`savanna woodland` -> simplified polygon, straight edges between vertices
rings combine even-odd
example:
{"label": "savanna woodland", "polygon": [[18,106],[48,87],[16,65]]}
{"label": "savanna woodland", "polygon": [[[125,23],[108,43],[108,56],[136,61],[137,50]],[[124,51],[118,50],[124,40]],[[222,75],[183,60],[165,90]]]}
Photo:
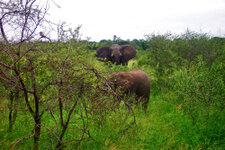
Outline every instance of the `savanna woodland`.
{"label": "savanna woodland", "polygon": [[[41,4],[36,0],[11,0],[7,2],[0,2],[0,106],[0,150],[11,149],[27,150],[32,149],[39,150],[54,149],[225,149],[225,39],[221,37],[215,37],[207,33],[197,33],[188,29],[179,35],[171,34],[145,34],[144,39],[122,40],[116,36],[111,40],[102,40],[98,42],[92,42],[88,40],[80,40],[80,26],[74,28],[67,28],[65,23],[58,24],[56,31],[51,29],[55,24],[46,19],[49,3]],[[130,103],[134,96],[122,96],[119,90],[112,87],[108,78],[112,73],[129,71],[139,67],[151,77],[151,92],[146,113],[141,106]],[[96,51],[99,47],[112,45],[113,44],[129,44],[136,48],[137,52],[136,57],[130,60],[128,65],[116,65],[109,62],[99,61],[95,56]],[[48,38],[49,32],[57,32],[58,40]],[[45,30],[45,33],[39,33],[40,29]]]}

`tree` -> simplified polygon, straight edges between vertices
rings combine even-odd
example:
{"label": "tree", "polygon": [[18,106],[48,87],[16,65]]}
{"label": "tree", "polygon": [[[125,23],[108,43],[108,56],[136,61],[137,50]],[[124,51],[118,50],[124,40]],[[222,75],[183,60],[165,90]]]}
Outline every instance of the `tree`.
{"label": "tree", "polygon": [[[0,24],[1,35],[3,38],[3,49],[1,49],[1,57],[0,66],[1,64],[0,73],[1,83],[3,83],[7,88],[12,89],[15,87],[18,90],[22,91],[24,96],[25,101],[30,113],[34,120],[34,134],[32,135],[34,138],[34,149],[38,149],[38,143],[40,135],[41,127],[41,118],[44,112],[40,112],[40,97],[37,90],[38,90],[36,80],[35,71],[39,65],[36,62],[36,58],[29,54],[32,52],[37,52],[37,53],[41,50],[36,48],[34,43],[27,44],[34,38],[37,28],[45,21],[45,17],[47,10],[47,3],[45,8],[40,8],[38,4],[36,4],[36,0],[27,0],[25,1],[15,0],[7,2],[0,2],[1,11]],[[31,97],[34,101],[35,106],[33,109],[30,103],[30,94],[32,95]],[[15,34],[11,42],[9,39],[12,33],[11,34],[12,28]],[[30,76],[29,77],[23,74],[23,72],[29,72]],[[25,83],[27,78],[31,83],[29,84]],[[11,102],[13,102],[13,97],[11,97]],[[13,95],[12,90],[10,90],[12,95]],[[11,111],[13,109],[10,107]]]}
{"label": "tree", "polygon": [[[107,80],[95,69],[90,64],[86,64],[88,57],[85,55],[84,46],[79,44],[80,32],[79,33],[80,26],[74,30],[72,29],[64,30],[63,25],[58,29],[59,37],[58,42],[41,42],[40,39],[46,37],[46,35],[40,37],[37,31],[45,21],[45,16],[47,12],[48,5],[44,8],[40,8],[36,0],[14,0],[7,2],[0,2],[1,13],[0,20],[0,28],[2,40],[0,47],[0,88],[9,92],[11,96],[10,103],[13,103],[15,98],[19,97],[19,92],[22,93],[21,99],[25,104],[28,109],[29,114],[32,116],[34,128],[31,135],[20,139],[12,146],[11,150],[19,143],[25,139],[34,138],[34,149],[37,150],[39,147],[42,128],[46,128],[56,139],[55,149],[62,149],[69,142],[80,142],[85,139],[92,139],[91,135],[88,129],[89,117],[98,117],[98,121],[103,122],[109,112],[114,110],[115,105],[112,97],[118,97],[117,93],[113,90]],[[76,138],[66,141],[62,140],[69,127],[70,120],[79,120],[79,123],[72,129],[77,131]],[[55,121],[55,128],[50,128],[42,124],[43,115],[49,112]],[[130,124],[128,128],[136,121],[132,108],[124,100],[124,103],[128,109],[128,114],[132,113],[134,117],[134,121]],[[59,112],[59,119],[61,132],[58,132],[58,127],[55,115],[55,111]],[[10,104],[10,111],[14,109],[13,104]],[[11,37],[11,31],[15,31],[15,35]]]}

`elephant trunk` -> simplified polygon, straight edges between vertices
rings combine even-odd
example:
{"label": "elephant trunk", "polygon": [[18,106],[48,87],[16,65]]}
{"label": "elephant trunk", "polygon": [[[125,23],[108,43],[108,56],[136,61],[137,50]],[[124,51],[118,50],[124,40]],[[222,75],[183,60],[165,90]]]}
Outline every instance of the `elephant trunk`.
{"label": "elephant trunk", "polygon": [[118,51],[114,51],[114,52],[111,56],[113,64],[114,63],[116,63],[116,65],[117,65],[121,64],[121,60],[122,54]]}

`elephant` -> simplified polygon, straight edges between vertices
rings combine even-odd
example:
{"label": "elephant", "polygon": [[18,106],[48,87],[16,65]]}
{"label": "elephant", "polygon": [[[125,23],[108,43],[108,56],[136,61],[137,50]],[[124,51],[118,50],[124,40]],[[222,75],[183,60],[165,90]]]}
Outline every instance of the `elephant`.
{"label": "elephant", "polygon": [[146,73],[138,68],[131,71],[125,72],[120,72],[110,75],[109,79],[112,85],[112,87],[119,88],[122,93],[122,95],[126,94],[127,95],[134,94],[136,95],[135,102],[137,104],[140,102],[142,102],[142,106],[145,112],[147,108],[150,96],[150,92],[151,84],[150,78],[147,73]]}
{"label": "elephant", "polygon": [[114,44],[110,46],[107,46],[101,47],[97,49],[96,54],[95,56],[98,57],[103,58],[103,61],[109,61],[113,63],[116,63],[116,65],[122,64],[123,65],[127,65],[129,60],[135,57],[136,55],[136,51],[134,47],[129,45],[122,45]]}

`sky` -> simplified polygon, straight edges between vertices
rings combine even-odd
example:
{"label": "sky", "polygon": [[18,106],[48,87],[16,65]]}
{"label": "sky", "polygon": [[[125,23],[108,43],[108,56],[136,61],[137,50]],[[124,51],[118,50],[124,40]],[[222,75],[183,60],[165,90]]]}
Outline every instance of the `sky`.
{"label": "sky", "polygon": [[180,34],[185,32],[188,28],[189,30],[201,33],[208,33],[214,36],[225,36],[225,0],[50,0],[49,17],[52,22],[59,23],[66,22],[71,28],[75,28],[79,25],[82,25],[81,29],[82,39],[90,38],[91,41],[99,41],[103,39],[112,39],[114,35],[124,40],[131,39],[144,39],[144,35],[149,34],[163,34],[167,33]]}

